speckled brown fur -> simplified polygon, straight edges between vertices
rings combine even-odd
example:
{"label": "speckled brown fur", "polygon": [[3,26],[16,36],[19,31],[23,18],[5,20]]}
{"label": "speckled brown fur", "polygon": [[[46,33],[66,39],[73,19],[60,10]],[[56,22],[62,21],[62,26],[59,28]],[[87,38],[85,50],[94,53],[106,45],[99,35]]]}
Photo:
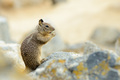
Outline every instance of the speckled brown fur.
{"label": "speckled brown fur", "polygon": [[[55,36],[55,33],[53,33],[55,29],[49,24],[48,23],[44,23],[42,19],[40,20],[39,21],[39,25],[38,25],[36,30],[32,34],[27,37],[26,38],[22,43],[21,46],[21,54],[26,67],[28,69],[33,71],[34,70],[41,64],[41,58],[40,60],[41,52],[41,47],[46,43],[53,37]],[[47,24],[47,28],[46,26]]]}

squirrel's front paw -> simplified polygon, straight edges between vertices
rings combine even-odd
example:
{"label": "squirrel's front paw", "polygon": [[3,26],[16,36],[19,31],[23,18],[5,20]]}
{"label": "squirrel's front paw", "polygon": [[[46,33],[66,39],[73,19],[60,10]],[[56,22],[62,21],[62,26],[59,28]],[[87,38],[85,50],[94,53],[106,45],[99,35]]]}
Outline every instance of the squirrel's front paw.
{"label": "squirrel's front paw", "polygon": [[43,58],[40,62],[41,64],[48,60],[48,59]]}

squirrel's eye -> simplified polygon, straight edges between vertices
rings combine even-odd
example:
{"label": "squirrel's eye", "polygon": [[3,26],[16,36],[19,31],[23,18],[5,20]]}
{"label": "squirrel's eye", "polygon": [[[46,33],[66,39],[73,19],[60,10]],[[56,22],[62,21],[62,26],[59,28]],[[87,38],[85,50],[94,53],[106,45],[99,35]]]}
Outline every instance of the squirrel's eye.
{"label": "squirrel's eye", "polygon": [[46,27],[49,27],[47,24]]}

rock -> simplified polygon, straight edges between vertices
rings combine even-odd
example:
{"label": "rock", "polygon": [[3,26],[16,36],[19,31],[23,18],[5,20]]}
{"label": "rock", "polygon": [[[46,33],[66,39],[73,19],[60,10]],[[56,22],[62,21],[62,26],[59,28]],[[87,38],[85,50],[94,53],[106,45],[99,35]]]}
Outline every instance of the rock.
{"label": "rock", "polygon": [[68,1],[66,0],[51,0],[53,5],[58,4],[58,3]]}
{"label": "rock", "polygon": [[109,51],[100,51],[85,55],[77,54],[69,52],[57,52],[52,54],[46,58],[48,60],[42,64],[34,71],[30,73],[29,72],[29,76],[33,77],[33,79],[38,80],[119,80],[120,76],[119,73],[120,75],[119,69],[116,69],[115,66],[120,65],[120,60],[118,56],[113,53]]}
{"label": "rock", "polygon": [[19,8],[32,5],[36,5],[42,2],[44,0],[14,0],[14,6],[15,8]]}
{"label": "rock", "polygon": [[15,44],[11,43],[13,44],[7,44],[2,41],[0,41],[0,51],[2,51],[4,56],[5,56],[11,60],[13,60],[15,64],[15,65],[13,66],[18,67],[22,70],[25,68],[22,58],[20,56],[19,51],[20,45],[18,44],[13,43]]}
{"label": "rock", "polygon": [[[87,61],[86,61],[88,69],[88,73],[89,71],[90,73],[89,79],[92,80],[97,80],[95,79],[100,80],[119,80],[119,76],[120,77],[119,75],[118,77],[119,71],[115,70],[113,67],[115,66],[116,60],[116,56],[115,55],[103,52],[96,52],[94,53],[89,56]],[[116,74],[113,74],[113,70],[114,72]],[[112,74],[112,78],[111,76]]]}
{"label": "rock", "polygon": [[61,51],[68,52],[72,52],[79,53],[83,53],[84,51],[84,43],[80,43],[72,45],[67,45],[67,47],[63,50]]}
{"label": "rock", "polygon": [[68,48],[62,51],[73,52],[80,53],[83,54],[81,53],[85,54],[89,54],[97,51],[101,51],[102,49],[92,42],[88,41],[87,42],[76,44],[68,47]]}
{"label": "rock", "polygon": [[44,1],[42,0],[0,0],[0,6],[4,8],[19,8],[27,6],[35,5],[40,3]]}
{"label": "rock", "polygon": [[14,5],[13,0],[0,0],[0,6],[4,8],[13,8]]}
{"label": "rock", "polygon": [[114,11],[115,13],[115,11],[119,12],[120,10],[120,1],[117,1],[113,3],[108,7],[108,10]]}
{"label": "rock", "polygon": [[92,54],[90,53],[96,52],[101,50],[102,49],[95,44],[91,42],[85,42],[84,45],[84,54]]}
{"label": "rock", "polygon": [[[15,55],[14,49],[18,50],[14,47],[16,46],[11,44],[10,46],[9,44],[9,46],[4,43],[1,43],[1,40],[0,43],[0,80],[33,80],[25,74],[26,73],[21,72],[21,70],[17,64],[16,66],[16,62],[19,63],[18,61],[20,60],[18,60],[19,58],[15,56],[19,53],[16,53]],[[3,45],[5,46],[2,46]]]}
{"label": "rock", "polygon": [[10,36],[8,24],[6,18],[0,16],[0,40],[2,40],[8,43],[12,42]]}
{"label": "rock", "polygon": [[44,63],[40,65],[38,69],[37,69],[33,72],[28,75],[33,76],[34,79],[39,80],[39,79],[46,80],[69,80],[73,79],[72,76],[71,72],[67,69],[67,66],[70,67],[67,65],[66,67],[66,62],[67,62],[69,58],[76,58],[80,56],[80,55],[75,54],[71,53],[63,52],[59,52],[51,54],[49,57],[47,57],[48,60]]}
{"label": "rock", "polygon": [[92,35],[90,39],[95,42],[102,45],[109,47],[113,47],[117,39],[120,35],[120,31],[116,29],[112,28],[103,27],[100,27],[96,28]]}

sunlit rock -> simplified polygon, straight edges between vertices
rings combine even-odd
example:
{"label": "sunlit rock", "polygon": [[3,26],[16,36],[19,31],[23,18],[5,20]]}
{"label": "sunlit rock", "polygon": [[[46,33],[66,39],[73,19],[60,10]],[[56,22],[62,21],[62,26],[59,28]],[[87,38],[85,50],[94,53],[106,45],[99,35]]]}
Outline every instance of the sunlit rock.
{"label": "sunlit rock", "polygon": [[40,80],[72,80],[119,80],[120,76],[119,75],[119,68],[116,67],[120,65],[119,63],[120,61],[118,56],[113,53],[106,51],[97,51],[99,52],[94,52],[90,54],[86,55],[82,55],[69,52],[57,52],[52,54],[46,58],[48,60],[42,64],[34,71],[29,74],[29,76],[33,77],[33,79]]}
{"label": "sunlit rock", "polygon": [[20,56],[18,55],[18,51],[17,47],[18,49],[18,44],[5,44],[4,42],[0,41],[0,80],[32,80],[30,77],[26,75],[26,72],[25,74],[21,68],[21,65],[24,65],[22,61],[20,60]]}
{"label": "sunlit rock", "polygon": [[109,28],[105,27],[100,27],[96,28],[91,37],[91,40],[101,45],[103,45],[109,47],[114,47],[115,43],[117,39],[120,35],[120,31],[116,29],[108,27]]}
{"label": "sunlit rock", "polygon": [[14,61],[15,64],[12,66],[18,67],[22,69],[24,69],[24,67],[25,67],[22,59],[20,53],[19,55],[20,51],[19,52],[20,45],[19,44],[13,43],[9,44],[5,43],[2,41],[0,41],[0,51],[1,51],[5,54],[2,54],[11,60]]}

